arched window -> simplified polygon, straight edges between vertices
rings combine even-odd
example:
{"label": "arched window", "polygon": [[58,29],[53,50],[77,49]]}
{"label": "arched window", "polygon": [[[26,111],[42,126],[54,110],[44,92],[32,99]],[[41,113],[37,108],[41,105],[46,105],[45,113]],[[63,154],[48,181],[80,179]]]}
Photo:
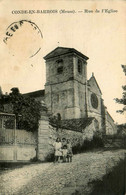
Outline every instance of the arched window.
{"label": "arched window", "polygon": [[58,74],[62,74],[63,70],[63,66],[61,66],[57,68],[57,72]]}
{"label": "arched window", "polygon": [[78,71],[81,75],[82,71],[82,62],[79,58],[78,60]]}
{"label": "arched window", "polygon": [[56,61],[57,65],[57,72],[58,74],[62,74],[63,70],[63,61],[64,60],[60,59]]}

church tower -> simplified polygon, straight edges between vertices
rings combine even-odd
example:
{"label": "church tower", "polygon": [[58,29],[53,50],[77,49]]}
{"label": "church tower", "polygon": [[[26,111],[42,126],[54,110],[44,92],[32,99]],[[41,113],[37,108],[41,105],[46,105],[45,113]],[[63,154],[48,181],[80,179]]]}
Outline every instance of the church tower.
{"label": "church tower", "polygon": [[44,57],[46,61],[46,74],[45,95],[45,101],[48,109],[51,113],[55,114],[60,113],[62,119],[67,119],[82,118],[87,116],[87,63],[88,57],[79,52],[73,48],[58,47]]}

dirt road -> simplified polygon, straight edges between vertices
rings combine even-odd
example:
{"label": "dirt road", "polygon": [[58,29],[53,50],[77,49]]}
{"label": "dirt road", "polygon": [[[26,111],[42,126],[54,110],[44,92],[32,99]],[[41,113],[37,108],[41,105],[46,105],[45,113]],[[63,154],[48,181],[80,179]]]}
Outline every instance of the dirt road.
{"label": "dirt road", "polygon": [[126,150],[117,150],[115,151],[105,151],[89,152],[81,154],[75,155],[72,163],[42,163],[38,164],[26,165],[22,168],[17,168],[13,170],[9,170],[4,172],[0,175],[0,195],[29,195],[62,195],[81,194],[86,195],[90,194],[92,189],[89,184],[90,182],[98,179],[102,179],[103,175],[109,172],[112,168],[118,164],[121,159],[124,159],[125,153],[126,155]]}

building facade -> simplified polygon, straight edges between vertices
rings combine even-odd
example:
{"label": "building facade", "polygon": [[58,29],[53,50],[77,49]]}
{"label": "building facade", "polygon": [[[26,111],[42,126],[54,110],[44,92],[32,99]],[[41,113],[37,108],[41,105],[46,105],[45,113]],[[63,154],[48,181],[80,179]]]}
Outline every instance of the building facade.
{"label": "building facade", "polygon": [[114,121],[110,115],[107,111],[106,107],[104,105],[104,101],[102,98],[102,93],[94,75],[94,73],[88,81],[87,76],[87,62],[89,58],[76,50],[77,49],[70,48],[58,47],[44,57],[46,64],[46,73],[45,96],[45,102],[47,106],[48,111],[49,111],[55,115],[56,113],[60,113],[62,120],[69,119],[74,119],[94,117],[95,119],[97,128],[102,130],[103,132],[107,132],[111,134],[116,133],[116,129]]}
{"label": "building facade", "polygon": [[[117,131],[114,121],[108,112],[104,104],[104,101],[102,97],[102,93],[94,75],[94,73],[88,81],[87,76],[87,62],[89,58],[75,49],[74,48],[58,47],[52,51],[44,57],[46,65],[46,78],[45,89],[32,92],[23,95],[28,96],[35,98],[37,100],[41,101],[43,105],[46,105],[48,112],[56,116],[59,113],[63,121],[67,120],[71,120],[70,125],[75,119],[75,124],[77,124],[79,118],[81,122],[85,123],[84,128],[85,128],[89,121],[93,121],[94,125],[94,129],[98,129],[105,134],[115,134]],[[8,112],[10,106],[5,101],[4,106],[4,112]],[[0,90],[0,98],[2,94],[1,87]],[[1,106],[1,112],[3,109]]]}

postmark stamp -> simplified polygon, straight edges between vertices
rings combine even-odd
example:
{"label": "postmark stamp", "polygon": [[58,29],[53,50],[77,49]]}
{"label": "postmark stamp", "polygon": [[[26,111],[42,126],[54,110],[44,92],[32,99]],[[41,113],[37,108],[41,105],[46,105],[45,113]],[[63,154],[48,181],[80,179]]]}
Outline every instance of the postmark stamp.
{"label": "postmark stamp", "polygon": [[17,55],[20,55],[29,58],[34,57],[41,49],[42,45],[42,41],[43,37],[42,33],[39,27],[33,22],[26,20],[21,20],[17,22],[15,22],[11,24],[7,27],[5,36],[3,40],[4,44],[5,43],[9,50],[9,54],[10,52],[13,56]]}

